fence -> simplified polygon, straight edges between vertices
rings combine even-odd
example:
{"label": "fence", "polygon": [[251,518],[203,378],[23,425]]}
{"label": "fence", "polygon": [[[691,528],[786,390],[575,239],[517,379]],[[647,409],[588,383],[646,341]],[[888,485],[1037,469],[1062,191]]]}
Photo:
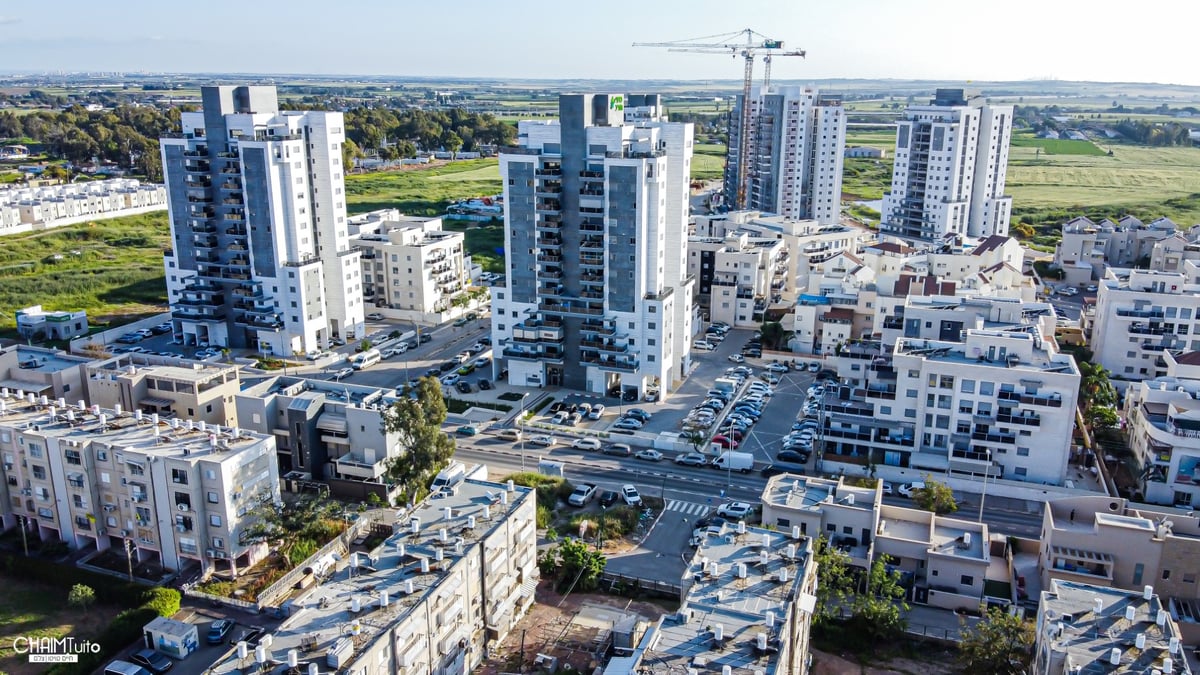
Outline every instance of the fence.
{"label": "fence", "polygon": [[258,598],[258,606],[263,607],[271,605],[288,593],[302,577],[306,574],[305,570],[311,568],[317,560],[330,553],[336,553],[341,554],[348,550],[351,542],[359,536],[369,530],[374,521],[370,518],[359,518],[344,532],[321,548],[274,583],[259,593]]}
{"label": "fence", "polygon": [[150,328],[158,324],[171,321],[172,316],[170,312],[165,312],[135,322],[72,339],[70,343],[69,352],[76,354],[84,353],[84,348],[90,344],[106,345],[122,335],[143,328]]}
{"label": "fence", "polygon": [[[600,582],[602,586],[607,585],[608,590],[612,592],[619,592],[623,595],[627,593],[647,595],[657,595],[674,600],[680,599],[682,589],[680,585],[664,581],[640,578],[606,571],[601,573]],[[622,587],[621,591],[616,590],[618,586]]]}
{"label": "fence", "polygon": [[223,596],[218,596],[206,593],[195,589],[190,586],[185,586],[183,590],[184,595],[191,598],[208,601],[214,604],[221,604],[229,607],[255,613],[259,612],[260,606],[256,603]]}

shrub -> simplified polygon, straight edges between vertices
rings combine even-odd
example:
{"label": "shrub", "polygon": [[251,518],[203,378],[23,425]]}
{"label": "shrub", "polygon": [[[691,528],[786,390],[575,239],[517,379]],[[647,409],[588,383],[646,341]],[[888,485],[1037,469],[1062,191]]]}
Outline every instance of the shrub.
{"label": "shrub", "polygon": [[179,612],[181,604],[181,594],[175,589],[157,587],[147,590],[143,596],[143,603],[142,607],[152,609],[161,617],[170,617]]}

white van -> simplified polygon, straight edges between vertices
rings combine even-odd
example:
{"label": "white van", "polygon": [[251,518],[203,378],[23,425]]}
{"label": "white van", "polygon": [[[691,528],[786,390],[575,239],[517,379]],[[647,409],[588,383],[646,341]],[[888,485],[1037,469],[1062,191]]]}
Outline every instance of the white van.
{"label": "white van", "polygon": [[514,441],[520,441],[522,438],[522,433],[520,429],[511,428],[507,428],[502,430],[498,433],[498,437],[502,439]]}

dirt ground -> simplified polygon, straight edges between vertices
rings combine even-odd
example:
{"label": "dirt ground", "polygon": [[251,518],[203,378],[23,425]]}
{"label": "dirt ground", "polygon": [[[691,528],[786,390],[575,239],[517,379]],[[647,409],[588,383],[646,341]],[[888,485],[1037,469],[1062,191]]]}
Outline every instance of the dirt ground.
{"label": "dirt ground", "polygon": [[813,675],[952,675],[957,672],[949,661],[940,661],[918,662],[910,659],[898,658],[890,660],[886,667],[862,665],[851,659],[813,649]]}
{"label": "dirt ground", "polygon": [[[590,672],[598,663],[588,648],[593,632],[589,632],[577,617],[583,613],[605,609],[638,614],[650,623],[656,622],[661,614],[677,610],[675,603],[637,601],[600,594],[572,594],[565,598],[554,591],[552,581],[543,580],[537,588],[536,601],[528,613],[477,671],[475,675],[499,675],[506,672],[518,672],[523,637],[525,662],[527,670],[538,653],[559,656],[560,663],[569,664],[583,672]],[[851,657],[813,650],[814,662],[813,675],[952,675],[956,672],[950,654],[937,648],[927,663],[904,658],[895,658],[882,665],[862,665]]]}
{"label": "dirt ground", "polygon": [[504,672],[517,672],[520,661],[522,637],[524,641],[525,662],[527,669],[538,653],[558,656],[561,663],[570,665],[584,672],[591,672],[592,666],[599,665],[587,648],[579,646],[591,635],[586,629],[573,624],[573,619],[585,609],[604,608],[638,614],[651,623],[655,622],[661,614],[675,609],[664,605],[599,594],[585,594],[573,593],[565,599],[554,591],[553,581],[543,580],[537,587],[535,603],[502,643],[476,671],[476,675],[498,675]]}

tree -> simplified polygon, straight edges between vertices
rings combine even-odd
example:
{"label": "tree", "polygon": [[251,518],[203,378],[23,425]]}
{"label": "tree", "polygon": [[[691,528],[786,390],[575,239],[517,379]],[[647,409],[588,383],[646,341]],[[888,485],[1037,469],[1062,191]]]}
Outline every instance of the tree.
{"label": "tree", "polygon": [[1088,362],[1078,362],[1081,377],[1079,392],[1079,401],[1085,411],[1094,406],[1113,406],[1116,402],[1116,392],[1110,380],[1110,373],[1102,366]]}
{"label": "tree", "polygon": [[562,594],[575,590],[583,592],[593,591],[597,588],[600,575],[604,570],[606,563],[606,556],[601,552],[595,550],[584,541],[577,539],[566,539],[548,553],[541,568],[543,572],[553,569],[558,578],[557,589]]}
{"label": "tree", "polygon": [[[389,478],[402,485],[406,500],[414,503],[422,497],[436,474],[447,465],[455,450],[455,441],[440,428],[446,418],[447,410],[439,381],[432,377],[421,377],[416,388],[416,399],[404,394],[385,412],[383,419],[383,432],[396,434],[403,453],[389,461],[387,472]],[[411,393],[405,386],[405,394]]]}
{"label": "tree", "polygon": [[1119,417],[1116,411],[1110,407],[1091,407],[1085,414],[1085,420],[1090,427],[1094,430],[1110,429],[1119,425]]}
{"label": "tree", "polygon": [[362,152],[357,144],[352,139],[346,138],[342,145],[342,157],[343,165],[346,171],[353,169],[357,159],[363,157]]}
{"label": "tree", "polygon": [[962,630],[958,659],[965,673],[993,673],[997,675],[1019,675],[1028,669],[1035,635],[1033,624],[1000,608],[994,607],[987,610],[982,620]]}
{"label": "tree", "polygon": [[696,452],[703,454],[708,449],[709,441],[708,437],[702,432],[698,430],[692,430],[686,434],[685,438],[692,446]]}
{"label": "tree", "polygon": [[300,540],[312,537],[325,520],[341,518],[343,509],[339,502],[322,500],[310,495],[293,502],[274,502],[266,498],[248,512],[249,525],[243,528],[240,540],[241,545],[265,542],[285,557],[289,557],[292,550]]}
{"label": "tree", "polygon": [[781,323],[777,322],[764,322],[761,327],[761,333],[762,343],[765,348],[772,349],[779,349],[784,341],[785,333]]}
{"label": "tree", "polygon": [[75,584],[69,592],[67,601],[70,606],[80,609],[86,612],[95,600],[95,591],[90,587],[83,584]]}
{"label": "tree", "polygon": [[925,477],[924,488],[915,491],[914,501],[920,508],[934,512],[940,515],[944,515],[955,512],[958,508],[951,489],[947,484]]}
{"label": "tree", "polygon": [[850,626],[855,634],[867,637],[873,643],[894,638],[902,632],[908,623],[901,613],[908,610],[909,606],[904,601],[905,590],[901,585],[901,572],[895,569],[888,570],[889,559],[885,554],[873,562],[867,575],[865,591],[854,596],[850,603],[851,613]]}
{"label": "tree", "polygon": [[443,140],[443,144],[446,150],[451,153],[453,159],[455,158],[458,151],[462,148],[463,140],[457,133],[451,131],[448,132]]}
{"label": "tree", "polygon": [[847,599],[853,593],[856,581],[850,569],[849,558],[845,553],[830,545],[823,535],[815,544],[814,560],[817,566],[818,575],[816,612],[813,618],[815,625],[825,625],[840,618],[842,609],[847,606]]}

